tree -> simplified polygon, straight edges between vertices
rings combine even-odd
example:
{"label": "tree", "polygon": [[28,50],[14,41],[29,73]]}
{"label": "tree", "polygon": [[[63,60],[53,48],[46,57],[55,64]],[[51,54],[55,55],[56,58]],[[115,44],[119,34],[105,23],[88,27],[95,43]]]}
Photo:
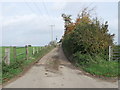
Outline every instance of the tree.
{"label": "tree", "polygon": [[73,31],[75,26],[74,23],[70,21],[73,19],[71,19],[71,15],[62,14],[62,16],[65,22],[65,34],[66,34],[72,31],[72,29]]}
{"label": "tree", "polygon": [[[71,22],[72,18],[66,20],[70,20],[69,23],[65,24],[65,34],[63,40],[63,47],[65,47],[69,53],[73,54],[77,52],[86,53],[94,54],[99,53],[107,53],[108,49],[108,46],[113,45],[113,40],[114,34],[112,34],[112,35],[108,33],[108,22],[106,21],[105,23],[101,24],[99,23],[101,23],[98,19],[97,17],[92,19],[91,17],[90,19],[90,14],[86,8],[84,9],[83,9],[82,13],[76,18],[76,22],[74,23]],[[64,15],[61,15],[65,18],[67,18],[69,15],[62,14]]]}

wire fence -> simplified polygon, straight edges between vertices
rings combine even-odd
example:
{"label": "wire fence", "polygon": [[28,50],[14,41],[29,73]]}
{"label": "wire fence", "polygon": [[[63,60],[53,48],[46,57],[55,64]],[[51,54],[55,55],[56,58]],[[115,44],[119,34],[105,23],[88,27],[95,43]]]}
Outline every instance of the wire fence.
{"label": "wire fence", "polygon": [[43,47],[30,47],[32,46],[19,47],[13,46],[15,47],[2,47],[2,60],[5,64],[9,65],[17,60],[28,60],[32,58],[39,53],[40,53],[41,50],[45,48]]}

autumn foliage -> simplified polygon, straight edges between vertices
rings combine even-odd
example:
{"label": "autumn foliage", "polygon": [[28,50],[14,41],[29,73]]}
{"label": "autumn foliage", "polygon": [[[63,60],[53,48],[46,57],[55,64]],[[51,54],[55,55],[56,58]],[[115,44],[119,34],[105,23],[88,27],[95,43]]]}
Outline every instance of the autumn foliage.
{"label": "autumn foliage", "polygon": [[63,41],[63,47],[65,47],[65,48],[69,53],[73,54],[77,52],[86,53],[94,54],[97,53],[106,53],[107,55],[108,50],[108,46],[113,45],[113,40],[114,34],[112,35],[108,33],[108,22],[106,21],[105,23],[101,23],[96,16],[96,18],[92,18],[91,19],[90,14],[87,9],[85,9],[80,13],[82,14],[79,14],[74,23],[72,22],[71,15],[68,15],[62,14],[62,16],[65,22],[65,31]]}
{"label": "autumn foliage", "polygon": [[93,75],[103,76],[110,77],[115,77],[119,75],[120,75],[120,74],[118,71],[118,62],[113,61],[109,61],[108,56],[108,47],[114,45],[113,41],[114,33],[112,36],[109,32],[108,34],[108,22],[102,23],[97,17],[93,18],[89,12],[89,10],[85,8],[78,16],[74,21],[72,20],[71,15],[67,15],[63,14],[62,16],[65,22],[65,32],[62,41],[62,46],[63,50],[69,61],[73,62],[74,65],[81,68],[87,72],[92,74]]}

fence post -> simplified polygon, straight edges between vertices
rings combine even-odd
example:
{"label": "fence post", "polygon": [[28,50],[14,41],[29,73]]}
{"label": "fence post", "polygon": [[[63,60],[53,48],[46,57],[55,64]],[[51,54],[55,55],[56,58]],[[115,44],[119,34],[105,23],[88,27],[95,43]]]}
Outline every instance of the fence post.
{"label": "fence post", "polygon": [[29,56],[28,46],[26,44],[25,49],[26,47],[26,60],[28,60]]}
{"label": "fence post", "polygon": [[39,47],[35,47],[37,48],[37,53],[39,53],[38,48]]}
{"label": "fence post", "polygon": [[5,64],[10,65],[10,48],[5,48],[5,60],[4,58]]}
{"label": "fence post", "polygon": [[35,47],[35,54],[37,54],[37,47]]}
{"label": "fence post", "polygon": [[41,47],[39,47],[39,53],[41,51]]}
{"label": "fence post", "polygon": [[18,59],[16,57],[16,46],[14,46],[13,49],[14,60]]}
{"label": "fence post", "polygon": [[111,61],[112,57],[112,48],[113,47],[109,46],[109,61]]}

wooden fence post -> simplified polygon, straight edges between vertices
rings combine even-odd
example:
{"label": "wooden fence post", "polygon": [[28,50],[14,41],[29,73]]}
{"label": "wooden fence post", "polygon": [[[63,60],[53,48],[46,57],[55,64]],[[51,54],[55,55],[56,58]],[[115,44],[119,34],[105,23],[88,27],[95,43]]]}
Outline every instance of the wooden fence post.
{"label": "wooden fence post", "polygon": [[15,61],[17,59],[16,52],[16,47],[17,46],[13,47],[13,51],[14,59]]}
{"label": "wooden fence post", "polygon": [[5,59],[4,57],[5,64],[10,65],[10,48],[5,48]]}
{"label": "wooden fence post", "polygon": [[26,47],[26,60],[28,60],[29,56],[28,46],[26,44],[25,49]]}

